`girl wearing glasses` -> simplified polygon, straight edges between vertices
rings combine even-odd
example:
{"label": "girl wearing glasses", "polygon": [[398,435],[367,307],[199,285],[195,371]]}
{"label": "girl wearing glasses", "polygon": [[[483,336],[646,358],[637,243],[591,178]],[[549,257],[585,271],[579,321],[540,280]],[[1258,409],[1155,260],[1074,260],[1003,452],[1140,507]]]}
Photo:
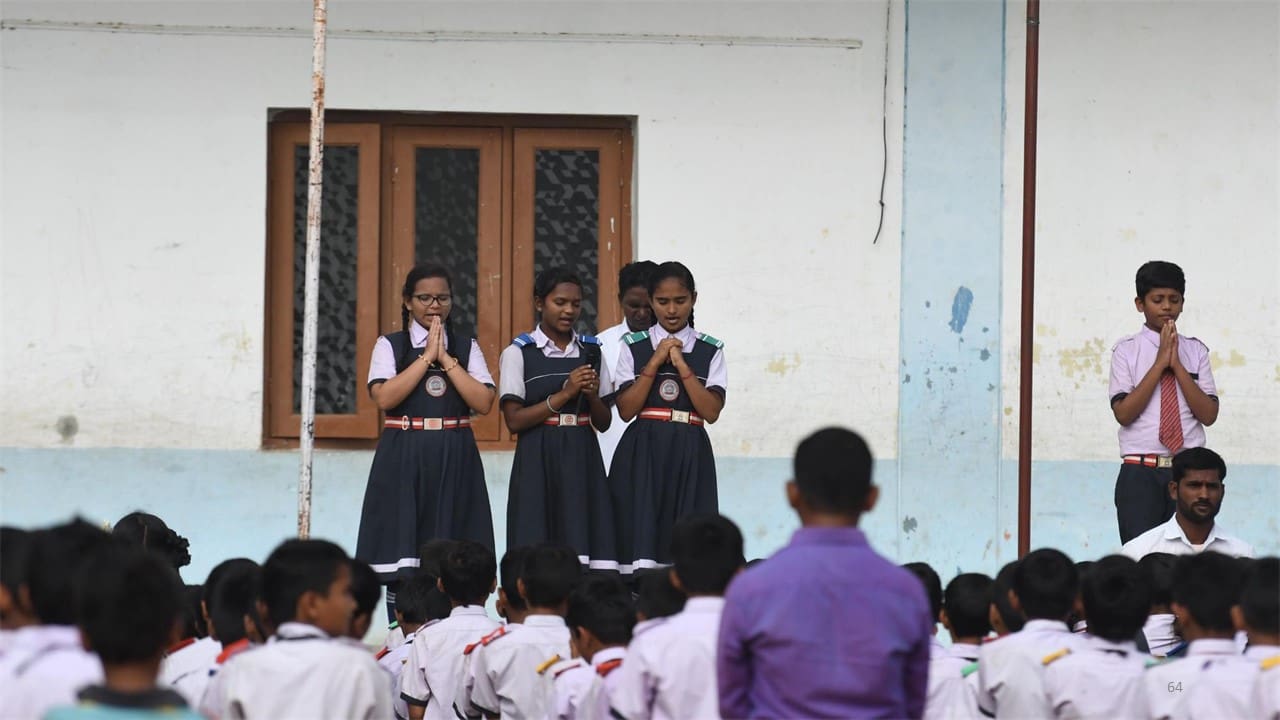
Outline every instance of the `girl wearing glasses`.
{"label": "girl wearing glasses", "polygon": [[432,539],[473,540],[493,549],[494,541],[491,514],[481,460],[470,425],[472,415],[489,413],[495,396],[493,380],[477,341],[453,333],[449,318],[452,302],[452,285],[449,271],[439,264],[418,265],[408,273],[402,291],[402,331],[380,337],[374,347],[368,382],[369,394],[386,416],[369,475],[360,523],[356,557],[370,564],[388,586],[387,605],[392,609],[397,578],[412,575],[417,569],[420,546]]}
{"label": "girl wearing glasses", "polygon": [[534,303],[539,322],[532,332],[520,335],[502,353],[500,360],[500,405],[507,428],[518,436],[511,474],[507,515],[507,547],[512,548],[547,542],[562,543],[574,548],[581,561],[591,569],[617,569],[612,502],[596,432],[608,429],[612,419],[610,410],[601,399],[600,388],[610,386],[598,339],[576,333],[583,298],[582,279],[565,268],[551,268],[536,277]]}

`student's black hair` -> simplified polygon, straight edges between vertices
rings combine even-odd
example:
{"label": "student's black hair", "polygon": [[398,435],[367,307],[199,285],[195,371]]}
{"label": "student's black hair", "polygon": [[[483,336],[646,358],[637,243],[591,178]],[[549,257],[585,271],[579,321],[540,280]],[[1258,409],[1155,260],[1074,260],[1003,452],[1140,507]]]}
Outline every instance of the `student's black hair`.
{"label": "student's black hair", "polygon": [[[407,274],[402,290],[401,314],[402,318],[402,329],[407,332],[410,328],[410,314],[404,303],[408,302],[413,297],[416,285],[421,280],[431,278],[443,278],[449,286],[451,295],[453,288],[452,276],[449,270],[442,265],[435,263],[424,263],[415,266]],[[449,343],[453,347],[453,338],[452,313],[450,312],[442,321]]]}
{"label": "student's black hair", "polygon": [[964,573],[957,576],[948,583],[943,594],[943,606],[947,613],[953,636],[960,637],[984,637],[991,632],[990,617],[989,613],[991,590],[994,582],[991,577],[980,573]]}
{"label": "student's black hair", "polygon": [[1151,606],[1166,605],[1172,602],[1172,577],[1177,557],[1168,553],[1151,553],[1141,558],[1138,562],[1145,575],[1150,594]]}
{"label": "student's black hair", "polygon": [[378,574],[368,564],[361,560],[352,558],[351,563],[351,588],[355,606],[354,617],[371,616],[381,597],[382,589]]}
{"label": "student's black hair", "polygon": [[565,267],[550,267],[539,273],[535,279],[534,288],[534,298],[544,301],[553,292],[558,285],[565,283],[577,285],[581,290],[584,286],[580,276]]}
{"label": "student's black hair", "polygon": [[208,634],[201,607],[201,601],[204,595],[202,585],[186,584],[183,588],[183,607],[182,611],[183,625],[183,637],[205,638]]}
{"label": "student's black hair", "polygon": [[247,615],[261,633],[261,621],[257,611],[257,600],[260,595],[260,566],[248,558],[236,558],[219,564],[210,575],[211,581],[206,583],[206,590],[212,589],[209,593],[207,603],[212,631],[224,647],[246,638],[244,619]]}
{"label": "student's black hair", "polygon": [[453,608],[451,601],[446,593],[437,586],[433,586],[429,592],[427,598],[427,606],[426,621],[440,620],[450,616]]}
{"label": "student's black hair", "polygon": [[1280,634],[1280,557],[1264,557],[1252,561],[1247,569],[1239,601],[1246,622],[1249,628],[1259,633],[1274,635]]}
{"label": "student's black hair", "polygon": [[1017,596],[1025,616],[1029,619],[1043,619],[1064,620],[1070,613],[1079,591],[1079,573],[1070,558],[1056,549],[1044,548],[1032,552],[1021,559],[1012,576],[1012,588]]}
{"label": "student's black hair", "polygon": [[[666,261],[653,268],[648,276],[647,289],[652,299],[658,285],[665,280],[674,279],[691,294],[696,292],[696,287],[693,275],[687,267],[678,261]],[[688,327],[694,327],[694,313],[691,308],[688,320]]]}
{"label": "student's black hair", "polygon": [[285,541],[274,549],[263,564],[261,575],[262,598],[266,605],[270,623],[276,627],[296,619],[298,601],[307,591],[326,595],[344,566],[349,567],[349,558],[344,550],[332,542],[315,539],[302,540],[294,539]]}
{"label": "student's black hair", "polygon": [[1193,447],[1182,450],[1172,458],[1172,480],[1176,483],[1180,483],[1189,470],[1218,470],[1220,481],[1225,481],[1227,471],[1224,459],[1217,453],[1207,447]]}
{"label": "student's black hair", "polygon": [[1152,290],[1158,288],[1167,288],[1175,290],[1180,294],[1185,295],[1185,276],[1182,269],[1176,264],[1164,261],[1149,261],[1141,266],[1138,270],[1135,277],[1135,285],[1138,298],[1143,298]]}
{"label": "student's black hair", "polygon": [[527,605],[518,590],[518,582],[524,562],[531,549],[528,545],[508,549],[500,561],[500,587],[505,594],[507,604],[514,610],[521,611],[527,609]]}
{"label": "student's black hair", "polygon": [[431,591],[436,588],[437,578],[431,575],[420,572],[403,581],[395,597],[395,610],[401,614],[405,623],[419,625],[427,623],[428,598]]}
{"label": "student's black hair", "polygon": [[77,623],[92,650],[107,666],[151,660],[159,657],[169,643],[175,622],[182,612],[182,585],[175,569],[161,556],[138,547],[111,543],[96,549],[77,573],[74,601]]}
{"label": "student's black hair", "polygon": [[112,533],[115,537],[122,538],[142,547],[159,553],[167,559],[175,570],[187,566],[191,561],[188,540],[168,527],[162,519],[154,515],[140,511],[136,511],[123,516],[114,526]]}
{"label": "student's black hair", "polygon": [[665,568],[636,571],[635,580],[637,588],[636,611],[648,620],[671,616],[681,611],[686,603],[687,596],[672,584],[669,570]]}
{"label": "student's black hair", "polygon": [[0,584],[16,600],[19,594],[19,589],[26,579],[27,556],[31,540],[31,533],[25,530],[9,526],[0,527]]}
{"label": "student's black hair", "polygon": [[490,593],[497,574],[497,562],[493,553],[488,547],[473,541],[458,541],[445,558],[441,566],[440,578],[444,591],[451,600],[461,605],[483,605]]}
{"label": "student's black hair", "polygon": [[872,455],[867,443],[857,433],[844,428],[828,427],[811,434],[797,446],[793,463],[794,479],[803,498],[815,511],[853,515],[861,514],[872,484]]}
{"label": "student's black hair", "polygon": [[924,586],[929,603],[933,622],[937,624],[943,605],[943,590],[940,578],[934,569],[928,564],[924,562],[911,562],[901,566],[917,577]]}
{"label": "student's black hair", "polygon": [[569,594],[581,578],[582,570],[576,551],[566,545],[546,543],[531,547],[521,566],[520,578],[524,585],[526,604],[531,607],[554,607],[567,600]]}
{"label": "student's black hair", "polygon": [[1229,632],[1234,630],[1230,610],[1238,602],[1243,581],[1243,566],[1234,558],[1211,551],[1179,557],[1174,568],[1172,580],[1172,602],[1185,606],[1196,623],[1206,630],[1217,632]]}
{"label": "student's black hair", "polygon": [[599,575],[586,577],[570,594],[566,622],[570,628],[583,628],[589,631],[605,645],[625,645],[629,643],[636,620],[636,612],[631,595],[621,580],[615,576]]}
{"label": "student's black hair", "polygon": [[735,523],[721,515],[690,515],[679,520],[672,529],[671,554],[674,569],[684,590],[691,595],[703,594],[722,595],[732,579],[745,565],[743,536]]}
{"label": "student's black hair", "polygon": [[455,545],[457,541],[446,539],[432,539],[419,547],[419,572],[439,578],[441,566],[445,558]]}
{"label": "student's black hair", "polygon": [[648,292],[650,287],[649,283],[650,277],[658,267],[656,263],[646,260],[629,263],[620,270],[618,282],[618,296],[620,301],[627,291],[635,287],[643,288]]}
{"label": "student's black hair", "polygon": [[1013,579],[1020,562],[1015,560],[1007,564],[1000,570],[995,578],[991,587],[991,601],[1005,626],[1011,632],[1018,632],[1023,628],[1026,622],[1026,617],[1013,607],[1009,599],[1009,592],[1012,587]]}
{"label": "student's black hair", "polygon": [[72,522],[33,532],[27,554],[26,582],[29,592],[33,613],[43,625],[74,625],[76,617],[74,590],[78,572],[82,564],[98,549],[116,543],[108,533],[76,517]]}
{"label": "student's black hair", "polygon": [[1129,641],[1143,628],[1151,605],[1149,586],[1141,566],[1133,559],[1120,555],[1109,555],[1093,563],[1083,577],[1081,593],[1089,634],[1115,642]]}

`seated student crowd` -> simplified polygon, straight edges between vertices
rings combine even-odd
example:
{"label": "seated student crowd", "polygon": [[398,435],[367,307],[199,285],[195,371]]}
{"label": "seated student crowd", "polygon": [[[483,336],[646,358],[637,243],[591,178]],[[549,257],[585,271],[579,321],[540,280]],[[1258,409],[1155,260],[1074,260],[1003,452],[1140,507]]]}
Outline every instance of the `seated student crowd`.
{"label": "seated student crowd", "polygon": [[[188,604],[173,557],[78,521],[33,532],[0,530],[0,716],[8,718],[448,718],[613,719],[749,717],[1070,718],[1280,718],[1280,558],[1236,559],[1208,548],[1183,555],[1111,556],[1078,565],[1058,550],[1040,549],[1004,566],[995,577],[963,572],[946,583],[924,562],[899,567],[875,553],[857,524],[878,500],[867,444],[851,431],[826,428],[799,444],[786,494],[802,525],[785,549],[748,568],[741,531],[723,515],[686,516],[672,529],[670,567],[638,573],[631,587],[611,573],[584,573],[574,550],[556,544],[510,549],[501,561],[478,543],[443,541],[424,546],[419,574],[402,583],[395,598],[395,628],[377,654],[362,644],[378,602],[376,575],[337,546],[322,540],[286,540],[260,564],[243,557],[220,563]],[[1186,504],[1203,518],[1212,509],[1193,501]],[[485,607],[496,590],[496,619]],[[1202,472],[1192,480],[1213,485]]]}

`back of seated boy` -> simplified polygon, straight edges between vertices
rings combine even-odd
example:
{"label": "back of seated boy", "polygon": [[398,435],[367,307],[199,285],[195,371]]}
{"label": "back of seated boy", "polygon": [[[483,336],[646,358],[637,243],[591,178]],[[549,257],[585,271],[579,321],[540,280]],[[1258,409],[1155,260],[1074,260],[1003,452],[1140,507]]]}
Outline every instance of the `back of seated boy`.
{"label": "back of seated boy", "polygon": [[1043,659],[1064,649],[1071,650],[1081,644],[1080,636],[1073,634],[1067,624],[1078,593],[1078,570],[1065,554],[1053,549],[1041,549],[1028,554],[1013,569],[1009,601],[1013,608],[1028,618],[1021,630],[983,645],[979,652],[979,706],[983,713],[999,718],[1051,717],[1052,713],[1043,685]]}
{"label": "back of seated boy", "polygon": [[213,594],[217,586],[227,575],[250,567],[256,570],[258,564],[246,558],[237,558],[220,563],[211,570],[202,588],[200,610],[206,621],[205,625],[208,636],[194,643],[188,644],[176,653],[168,653],[161,668],[160,684],[171,687],[184,697],[190,707],[199,707],[210,680],[219,664],[218,659],[225,651],[225,647],[244,637],[244,629],[238,622],[236,628],[226,628],[230,641],[224,641],[213,626],[211,608],[213,604]]}
{"label": "back of seated boy", "polygon": [[205,689],[197,705],[202,715],[211,718],[219,717],[224,696],[222,669],[229,660],[252,647],[263,644],[269,635],[260,605],[261,585],[261,567],[247,557],[226,561],[214,569],[219,572],[210,593],[208,603],[210,632],[222,646],[221,651],[208,671]]}
{"label": "back of seated boy", "polygon": [[464,662],[458,688],[455,693],[454,716],[462,718],[478,717],[478,712],[473,710],[471,704],[471,695],[475,680],[472,660],[485,641],[523,623],[528,608],[519,592],[519,580],[524,561],[532,547],[519,546],[507,549],[499,563],[499,581],[495,606],[496,612],[505,623],[499,628],[483,636],[477,637],[464,648]]}
{"label": "back of seated boy", "polygon": [[484,604],[496,585],[497,562],[492,551],[477,542],[461,541],[454,543],[439,567],[440,576],[437,584],[451,600],[452,609],[448,617],[418,631],[412,639],[401,679],[401,697],[408,705],[408,718],[450,719],[454,717],[453,706],[465,666],[464,651],[468,644],[496,629],[499,624],[487,614]]}
{"label": "back of seated boy", "polygon": [[1176,626],[1174,616],[1171,609],[1171,582],[1176,556],[1168,553],[1153,553],[1143,557],[1138,561],[1146,576],[1151,598],[1151,607],[1141,632],[1141,638],[1145,643],[1148,654],[1161,659],[1177,649],[1183,644],[1183,640]]}
{"label": "back of seated boy", "polygon": [[17,631],[22,628],[36,625],[36,618],[23,608],[20,602],[20,587],[25,581],[27,561],[26,556],[30,545],[31,533],[15,527],[5,526],[0,528],[0,663],[3,663],[4,656]]}
{"label": "back of seated boy", "polygon": [[78,569],[94,551],[113,542],[106,533],[80,519],[70,523],[38,531],[31,535],[27,556],[27,567],[19,594],[22,612],[34,618],[38,624],[18,629],[0,665],[0,692],[4,718],[40,718],[51,707],[76,703],[76,694],[81,688],[102,681],[102,667],[98,657],[84,650],[75,622],[75,585]]}
{"label": "back of seated boy", "polygon": [[544,544],[532,547],[524,559],[517,586],[527,608],[523,623],[487,637],[472,655],[470,708],[472,712],[488,718],[545,718],[551,695],[551,680],[538,672],[570,655],[570,636],[564,620],[569,594],[581,577],[581,566],[575,550],[563,545]]}
{"label": "back of seated boy", "polygon": [[276,548],[262,565],[261,584],[268,622],[276,631],[266,645],[239,654],[224,665],[221,673],[224,691],[220,718],[279,718],[308,717],[383,718],[392,716],[389,678],[367,651],[335,640],[348,632],[355,607],[351,591],[351,560],[339,546],[323,540],[288,540]]}
{"label": "back of seated boy", "polygon": [[1093,563],[1083,577],[1081,594],[1085,619],[1088,623],[1089,637],[1073,650],[1065,650],[1045,656],[1045,690],[1056,718],[1146,718],[1146,704],[1143,692],[1143,672],[1149,657],[1135,647],[1134,638],[1145,622],[1150,605],[1150,595],[1145,574],[1136,561],[1124,556],[1112,555]]}
{"label": "back of seated boy", "polygon": [[[418,567],[408,578],[423,574],[429,575],[438,579],[440,565],[455,541],[446,539],[435,539],[420,545]],[[397,580],[387,585],[386,594],[386,605],[390,622],[382,649],[390,651],[405,643],[404,633],[395,619],[396,595],[402,580]]]}
{"label": "back of seated boy", "polygon": [[602,575],[586,578],[570,595],[566,620],[570,630],[574,655],[547,668],[542,674],[553,677],[555,694],[547,717],[557,720],[573,720],[577,718],[607,718],[609,714],[609,693],[617,684],[636,620],[635,608],[630,593],[623,582],[615,576]]}
{"label": "back of seated boy", "polygon": [[687,596],[672,584],[669,568],[655,568],[651,569],[638,570],[633,576],[636,588],[635,598],[636,624],[633,630],[633,636],[639,636],[648,630],[665,622],[667,618],[678,613],[683,609]]}
{"label": "back of seated boy", "polygon": [[928,685],[924,718],[948,718],[952,708],[961,706],[966,690],[960,669],[951,657],[947,647],[942,644],[937,636],[943,605],[943,589],[940,578],[931,566],[923,562],[912,562],[901,565],[904,569],[916,576],[922,584],[929,603],[930,616],[933,621],[931,628]]}
{"label": "back of seated boy", "polygon": [[[930,658],[929,675],[930,699],[925,708],[925,718],[980,717],[977,703],[978,687],[977,665],[979,646],[991,631],[989,608],[993,580],[988,576],[978,573],[965,573],[956,576],[944,589],[940,620],[951,636],[952,645]],[[933,701],[935,681],[945,686],[938,694],[938,701]]]}
{"label": "back of seated boy", "polygon": [[1211,668],[1231,666],[1239,655],[1234,638],[1235,630],[1231,610],[1238,601],[1243,581],[1243,565],[1234,558],[1209,551],[1177,558],[1172,577],[1172,610],[1189,645],[1184,656],[1163,662],[1147,669],[1144,680],[1149,717],[1155,720],[1185,716],[1182,706]]}
{"label": "back of seated boy", "polygon": [[394,712],[398,718],[410,718],[410,713],[406,701],[402,698],[404,671],[413,649],[413,641],[426,623],[429,593],[438,585],[438,578],[425,573],[420,573],[400,582],[395,600],[395,614],[397,626],[403,630],[406,641],[393,650],[384,648],[374,655],[380,666],[392,676],[392,701]]}
{"label": "back of seated boy", "polygon": [[720,716],[716,664],[720,618],[724,605],[723,595],[730,582],[745,565],[743,536],[737,526],[721,515],[696,515],[683,518],[672,529],[671,549],[673,585],[687,594],[688,598],[683,610],[658,626],[633,639],[610,698],[611,712],[624,720],[655,718],[703,718]]}
{"label": "back of seated boy", "polygon": [[105,682],[82,688],[77,695],[80,704],[53,709],[45,715],[46,720],[103,720],[152,717],[179,720],[199,720],[199,716],[176,691],[156,684],[162,659],[183,610],[182,586],[176,572],[160,556],[137,547],[114,544],[96,551],[78,574],[75,604],[78,625],[85,645],[99,656],[104,669]]}
{"label": "back of seated boy", "polygon": [[1268,557],[1255,560],[1236,560],[1237,564],[1244,567],[1244,578],[1238,601],[1231,611],[1234,626],[1248,635],[1248,648],[1243,655],[1214,658],[1203,665],[1195,686],[1186,692],[1181,709],[1182,716],[1194,719],[1226,717],[1267,717],[1265,703],[1255,704],[1256,686],[1264,676],[1263,670],[1280,664],[1280,559]]}
{"label": "back of seated boy", "polygon": [[364,647],[363,641],[373,623],[373,615],[382,596],[382,588],[377,573],[366,562],[353,558],[351,562],[352,566],[352,595],[355,602],[355,608],[350,625],[344,636],[356,646]]}
{"label": "back of seated boy", "polygon": [[1280,558],[1266,557],[1255,562],[1242,592],[1240,618],[1250,636],[1250,646],[1245,655],[1255,662],[1257,675],[1253,693],[1253,709],[1256,717],[1272,720],[1280,720]]}

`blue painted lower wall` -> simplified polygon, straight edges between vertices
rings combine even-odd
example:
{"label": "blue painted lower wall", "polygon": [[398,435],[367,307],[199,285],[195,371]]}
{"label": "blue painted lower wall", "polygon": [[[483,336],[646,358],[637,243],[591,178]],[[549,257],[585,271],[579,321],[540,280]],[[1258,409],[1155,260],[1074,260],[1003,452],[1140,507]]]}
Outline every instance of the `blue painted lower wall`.
{"label": "blue painted lower wall", "polygon": [[[28,528],[63,520],[77,513],[96,523],[113,521],[136,508],[154,512],[191,540],[192,564],[184,573],[188,582],[200,582],[214,564],[227,557],[246,556],[261,560],[275,544],[295,532],[297,452],[100,449],[8,449],[0,449],[0,523]],[[896,505],[898,462],[884,459],[876,464],[876,480],[882,487],[882,502],[862,523],[876,549],[900,561],[922,560],[933,563],[945,580],[960,570],[994,572],[1008,557],[994,532],[976,532],[971,520],[947,496],[918,493],[910,502],[943,519],[904,530]],[[1034,466],[1033,545],[1059,547],[1074,557],[1093,558],[1114,550],[1117,538],[1111,501],[1116,465],[1097,462],[1041,462]],[[718,460],[722,511],[739,523],[746,539],[748,557],[765,557],[785,543],[798,523],[785,502],[783,485],[790,476],[790,459],[726,457]],[[331,539],[353,551],[371,452],[320,452],[315,463],[313,536]],[[1280,554],[1280,466],[1231,466],[1221,523],[1266,553]],[[510,455],[494,453],[484,455],[499,547],[505,547],[504,522]],[[993,503],[993,496],[974,494],[972,503]],[[959,567],[950,558],[974,557]],[[1012,461],[1003,477],[1016,477]],[[1016,536],[1016,526],[1004,530]]]}

